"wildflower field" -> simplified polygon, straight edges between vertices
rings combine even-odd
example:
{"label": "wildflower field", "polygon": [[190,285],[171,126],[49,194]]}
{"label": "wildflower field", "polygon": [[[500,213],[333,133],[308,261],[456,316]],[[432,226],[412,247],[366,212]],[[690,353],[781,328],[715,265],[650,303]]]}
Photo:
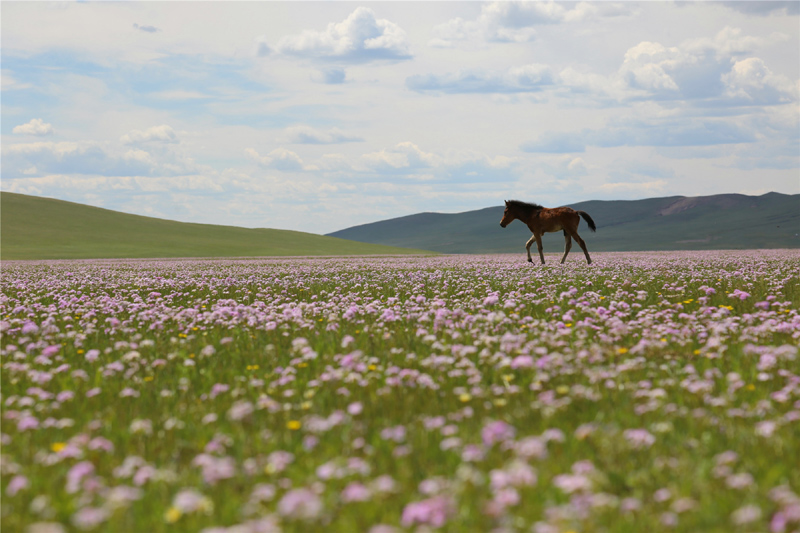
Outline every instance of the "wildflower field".
{"label": "wildflower field", "polygon": [[800,252],[794,251],[595,254],[591,267],[576,258],[561,266],[552,254],[546,267],[526,263],[523,255],[146,261],[4,262],[0,311],[2,382],[2,531],[214,532],[394,532],[436,529],[459,532],[800,531]]}

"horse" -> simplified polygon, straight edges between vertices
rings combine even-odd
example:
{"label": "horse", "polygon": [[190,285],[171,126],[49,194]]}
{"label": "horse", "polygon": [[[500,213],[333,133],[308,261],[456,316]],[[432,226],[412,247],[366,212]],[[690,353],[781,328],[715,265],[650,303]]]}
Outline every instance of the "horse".
{"label": "horse", "polygon": [[584,253],[588,264],[592,263],[589,253],[583,240],[578,234],[577,230],[581,217],[586,221],[592,232],[596,232],[596,225],[590,216],[584,211],[577,211],[569,207],[546,208],[541,205],[514,200],[506,200],[504,213],[500,225],[503,229],[515,219],[526,224],[534,236],[526,242],[527,261],[533,263],[530,250],[531,244],[536,241],[541,262],[545,264],[541,237],[545,233],[562,230],[565,237],[565,252],[560,263],[564,263],[571,248],[573,238],[577,241]]}

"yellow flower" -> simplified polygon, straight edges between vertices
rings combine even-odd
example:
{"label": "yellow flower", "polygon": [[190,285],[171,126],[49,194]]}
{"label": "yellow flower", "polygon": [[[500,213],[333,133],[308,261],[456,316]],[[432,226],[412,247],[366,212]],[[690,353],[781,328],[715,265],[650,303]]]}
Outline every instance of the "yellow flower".
{"label": "yellow flower", "polygon": [[557,387],[556,390],[559,394],[566,394],[568,393],[570,389],[568,386],[564,385],[561,385]]}
{"label": "yellow flower", "polygon": [[373,364],[372,364],[368,366],[369,371],[370,370],[373,371],[377,370],[377,366]]}
{"label": "yellow flower", "polygon": [[61,451],[62,450],[66,447],[66,444],[62,442],[56,442],[51,445],[51,450],[56,453]]}
{"label": "yellow flower", "polygon": [[143,378],[145,382],[153,381],[154,377],[152,376],[147,376]]}
{"label": "yellow flower", "polygon": [[694,355],[699,355],[701,352],[701,350],[699,349],[695,349],[693,352]]}
{"label": "yellow flower", "polygon": [[467,402],[471,399],[471,395],[467,393],[461,393],[463,394],[459,395],[459,400],[462,402]]}
{"label": "yellow flower", "polygon": [[301,407],[302,409],[307,410],[311,408],[312,404],[313,403],[309,401],[305,401],[301,403]]}
{"label": "yellow flower", "polygon": [[628,349],[624,347],[621,347],[617,349],[617,353],[621,355],[628,353],[629,350]]}
{"label": "yellow flower", "polygon": [[165,516],[165,520],[169,523],[174,523],[180,519],[183,513],[178,509],[174,507],[170,507],[170,509],[166,512]]}
{"label": "yellow flower", "polygon": [[302,362],[297,365],[300,368],[304,368],[308,366],[308,364],[304,362]]}
{"label": "yellow flower", "polygon": [[506,405],[507,404],[507,400],[503,398],[498,398],[493,400],[494,405],[498,407],[502,407]]}
{"label": "yellow flower", "polygon": [[301,425],[301,422],[297,420],[291,420],[286,424],[287,428],[294,431],[300,429]]}
{"label": "yellow flower", "polygon": [[756,388],[754,384],[748,384],[746,387],[746,388],[748,391],[752,391]]}

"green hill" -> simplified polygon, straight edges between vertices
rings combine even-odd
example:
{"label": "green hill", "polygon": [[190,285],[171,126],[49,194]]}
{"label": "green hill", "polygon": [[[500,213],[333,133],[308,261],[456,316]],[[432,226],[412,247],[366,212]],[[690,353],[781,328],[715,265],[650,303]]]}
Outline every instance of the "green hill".
{"label": "green hill", "polygon": [[4,260],[25,259],[145,258],[199,257],[291,256],[402,254],[427,253],[431,252],[357,242],[301,232],[269,229],[253,229],[203,224],[184,223],[122,213],[59,200],[2,192],[0,196],[0,258]]}
{"label": "green hill", "polygon": [[[574,208],[588,212],[597,224],[597,233],[591,233],[583,220],[578,228],[590,251],[625,251],[780,248],[800,248],[800,195],[769,193],[758,197],[735,194],[694,197],[681,196],[630,201],[589,201],[569,205]],[[499,225],[503,210],[502,205],[479,210],[454,214],[424,213],[348,228],[328,235],[357,241],[431,250],[444,253],[479,253],[524,252],[524,245],[530,235],[528,228],[517,220],[503,230]],[[564,237],[560,232],[544,235],[544,252],[563,252]],[[580,254],[580,249],[573,244],[572,252]]]}

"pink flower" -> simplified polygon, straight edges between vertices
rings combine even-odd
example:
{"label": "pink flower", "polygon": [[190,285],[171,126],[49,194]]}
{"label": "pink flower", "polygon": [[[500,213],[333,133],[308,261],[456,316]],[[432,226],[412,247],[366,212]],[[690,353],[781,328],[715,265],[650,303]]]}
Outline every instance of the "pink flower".
{"label": "pink flower", "polygon": [[83,461],[76,464],[68,471],[67,476],[66,491],[69,493],[74,493],[79,490],[82,479],[94,472],[94,465],[87,461]]}
{"label": "pink flower", "polygon": [[481,434],[484,445],[491,446],[496,443],[506,441],[514,438],[516,431],[514,427],[503,421],[493,421],[485,425],[482,430]]}
{"label": "pink flower", "polygon": [[425,525],[429,525],[435,528],[441,527],[455,514],[456,508],[455,504],[451,498],[446,496],[438,496],[420,501],[407,504],[402,512],[401,523],[404,527],[409,527],[416,524]]}
{"label": "pink flower", "polygon": [[367,487],[360,483],[356,482],[352,482],[345,487],[341,494],[342,501],[347,502],[354,502],[367,501],[371,496],[371,492]]}
{"label": "pink flower", "polygon": [[24,476],[20,475],[15,475],[11,480],[6,488],[6,492],[7,496],[12,497],[14,496],[21,490],[27,489],[29,487],[29,483],[28,479]]}
{"label": "pink flower", "polygon": [[312,490],[305,488],[291,490],[284,495],[278,503],[278,513],[287,518],[309,521],[317,519],[322,513],[324,509],[321,499]]}
{"label": "pink flower", "polygon": [[656,440],[654,436],[644,429],[631,429],[623,431],[623,435],[630,445],[635,449],[648,448],[654,444]]}

